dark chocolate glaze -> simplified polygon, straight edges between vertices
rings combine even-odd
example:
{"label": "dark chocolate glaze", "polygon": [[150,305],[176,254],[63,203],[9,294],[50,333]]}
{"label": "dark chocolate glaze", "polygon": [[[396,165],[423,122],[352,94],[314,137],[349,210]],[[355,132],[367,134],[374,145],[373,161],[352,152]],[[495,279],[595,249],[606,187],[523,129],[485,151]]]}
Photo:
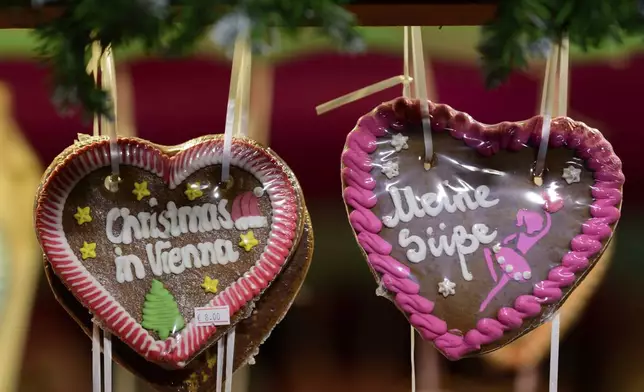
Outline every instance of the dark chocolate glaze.
{"label": "dark chocolate glaze", "polygon": [[[313,232],[308,212],[303,211],[304,221],[304,229],[301,240],[292,257],[287,263],[280,274],[256,302],[250,317],[241,320],[236,327],[234,366],[235,370],[246,363],[254,355],[273,329],[284,317],[290,308],[302,285],[309,268],[313,252]],[[160,392],[205,392],[216,391],[216,376],[215,378],[217,347],[215,343],[180,370],[168,370],[146,360],[121,341],[113,337],[113,355],[115,361],[147,382]],[[49,263],[45,261],[45,273],[56,299],[77,322],[90,339],[92,335],[92,318],[90,313],[82,306],[54,273]]]}
{"label": "dark chocolate glaze", "polygon": [[[434,165],[428,172],[423,168],[424,146],[420,125],[408,124],[401,131],[388,130],[391,134],[400,132],[409,137],[407,149],[396,152],[389,142],[391,137],[379,138],[377,150],[371,154],[375,167],[371,173],[376,180],[377,205],[371,210],[380,218],[392,214],[394,210],[392,199],[386,189],[393,184],[399,188],[411,186],[418,200],[427,192],[437,192],[440,184],[452,200],[455,193],[450,187],[470,188],[469,194],[474,198],[473,190],[482,185],[488,186],[491,191],[486,200],[500,199],[495,206],[451,213],[443,211],[436,217],[413,218],[409,223],[401,222],[394,228],[383,227],[380,236],[394,246],[391,256],[410,268],[415,279],[420,283],[422,295],[436,304],[432,314],[446,321],[449,329],[465,333],[476,326],[477,321],[485,317],[495,318],[500,308],[512,305],[518,296],[531,293],[534,284],[546,278],[549,270],[560,263],[562,258],[570,249],[570,240],[581,231],[581,224],[590,217],[589,206],[592,202],[591,187],[593,183],[593,173],[582,166],[584,161],[574,155],[574,151],[564,148],[551,148],[547,155],[547,171],[544,176],[544,185],[538,188],[532,181],[531,168],[536,158],[536,149],[524,148],[517,152],[502,150],[487,158],[445,132],[434,132],[432,136],[435,154]],[[526,229],[517,227],[517,212],[521,209],[537,212],[545,219],[545,213],[537,200],[544,189],[555,187],[564,202],[564,208],[551,215],[552,225],[549,233],[527,252],[526,258],[531,268],[532,276],[528,281],[518,282],[511,279],[483,312],[479,312],[479,307],[487,295],[497,284],[492,278],[484,258],[484,247],[491,249],[509,235]],[[473,224],[483,223],[498,234],[490,245],[481,244],[475,253],[463,256],[473,277],[470,282],[463,279],[458,254],[434,257],[428,249],[426,259],[418,263],[411,263],[405,254],[408,249],[418,249],[413,244],[406,248],[397,245],[400,229],[408,228],[412,235],[418,235],[428,244],[427,228],[431,227],[437,243],[440,235],[446,234],[451,243],[451,234],[455,226],[461,225],[471,234]],[[582,169],[580,182],[569,184],[562,178],[563,168],[572,166]],[[400,175],[389,180],[382,172],[379,166],[390,160],[398,161]],[[530,329],[530,324],[523,328],[509,331],[502,338],[485,349],[499,347]],[[456,283],[455,295],[444,297],[438,293],[438,284],[445,277]],[[493,256],[495,270],[499,280],[504,273]],[[547,315],[555,308],[555,304],[543,313]],[[440,222],[445,224],[444,231],[439,228]],[[566,294],[572,288],[563,289]],[[535,318],[532,323],[541,323]],[[408,209],[403,197],[403,205]]]}
{"label": "dark chocolate glaze", "polygon": [[[259,198],[259,208],[262,215],[268,218],[268,227],[252,229],[259,244],[248,252],[239,246],[240,235],[246,231],[220,229],[202,233],[188,233],[166,239],[134,239],[130,245],[114,244],[106,237],[106,217],[111,208],[128,208],[131,216],[143,211],[158,214],[167,208],[167,202],[174,201],[176,207],[202,205],[206,203],[217,204],[221,198],[229,200],[226,209],[230,213],[234,197],[245,191],[250,191],[262,185],[253,175],[239,168],[231,167],[232,186],[225,190],[216,188],[221,176],[221,165],[213,165],[195,172],[176,188],[172,190],[156,175],[145,170],[129,166],[121,166],[119,192],[111,193],[104,185],[105,178],[111,174],[109,167],[99,169],[82,179],[73,189],[66,201],[63,213],[63,228],[70,247],[84,266],[139,324],[142,319],[142,305],[154,279],[160,280],[174,297],[186,324],[194,317],[194,308],[206,305],[216,294],[206,292],[201,286],[206,276],[219,280],[218,294],[249,270],[259,258],[266,244],[270,229],[272,211],[269,198],[266,194]],[[152,273],[145,247],[158,241],[169,241],[173,248],[205,242],[213,242],[217,239],[231,240],[235,251],[239,251],[239,259],[233,263],[211,265],[199,268],[187,268],[180,274],[169,273],[157,276]],[[119,283],[116,279],[115,250],[118,246],[124,255],[133,254],[139,257],[144,264],[146,275],[144,279],[135,278],[132,282]],[[78,207],[91,206],[92,221],[79,226],[74,216]],[[134,182],[147,181],[151,195],[138,201],[133,193]],[[202,186],[203,195],[191,202],[185,194],[186,185],[198,182]],[[82,259],[80,251],[84,241],[96,243],[96,258]],[[232,318],[233,324],[248,314],[248,305]],[[225,333],[229,326],[223,326],[217,329],[215,339]],[[119,219],[114,226],[115,233],[120,232],[123,219]],[[149,205],[150,198],[156,198],[158,204],[153,207]],[[149,331],[154,336],[158,338],[155,332]]]}

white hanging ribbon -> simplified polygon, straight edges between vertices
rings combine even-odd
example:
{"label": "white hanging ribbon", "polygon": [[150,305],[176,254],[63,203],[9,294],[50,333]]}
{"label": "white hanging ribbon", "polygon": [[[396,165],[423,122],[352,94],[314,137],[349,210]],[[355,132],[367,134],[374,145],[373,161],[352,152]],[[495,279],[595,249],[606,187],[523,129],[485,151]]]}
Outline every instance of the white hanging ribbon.
{"label": "white hanging ribbon", "polygon": [[252,57],[249,38],[247,32],[242,32],[238,36],[235,42],[234,49],[229,91],[229,95],[224,136],[224,148],[222,160],[222,183],[226,183],[230,177],[230,164],[232,141],[233,137],[243,136],[247,136],[247,123],[250,94],[251,65]]}
{"label": "white hanging ribbon", "polygon": [[[567,116],[568,102],[569,66],[569,41],[566,35],[559,46],[559,64],[557,108],[555,116]],[[560,312],[557,312],[551,324],[551,341],[550,364],[550,371],[549,392],[557,392],[558,384],[559,355],[560,335]]]}
{"label": "white hanging ribbon", "polygon": [[320,115],[366,97],[393,87],[403,83],[403,96],[407,97],[411,97],[410,89],[410,85],[413,80],[409,75],[409,31],[409,27],[405,27],[404,30],[404,74],[392,77],[354,91],[316,106],[316,113]]}
{"label": "white hanging ribbon", "polygon": [[216,388],[216,392],[222,392],[222,382],[221,382],[223,374],[224,356],[224,342],[223,337],[218,340],[217,345],[217,351],[216,374],[216,381],[217,379]]}
{"label": "white hanging ribbon", "polygon": [[[410,36],[410,26],[404,26],[403,31],[403,42],[404,46],[403,57],[403,72],[405,80],[412,80],[409,76]],[[411,392],[416,392],[415,345],[415,330],[413,326],[410,326],[410,354],[411,376]],[[411,87],[410,83],[403,83],[403,96],[406,98],[411,98]]]}
{"label": "white hanging ribbon", "polygon": [[104,388],[104,392],[112,392],[112,346],[111,333],[107,331],[103,331],[103,352],[104,356],[103,361],[103,374]]}
{"label": "white hanging ribbon", "polygon": [[547,153],[552,115],[553,103],[557,77],[558,75],[557,69],[559,62],[559,44],[552,46],[547,61],[542,91],[540,114],[542,115],[542,122],[541,139],[536,160],[534,167],[533,178],[534,183],[540,187],[543,183],[543,177]]}
{"label": "white hanging ribbon", "polygon": [[412,54],[413,58],[414,84],[414,95],[420,102],[421,122],[423,131],[425,155],[424,158],[424,169],[428,171],[431,167],[431,163],[434,155],[433,148],[433,144],[431,132],[431,122],[429,110],[426,75],[426,71],[424,59],[424,49],[422,41],[422,31],[420,26],[411,27]]}
{"label": "white hanging ribbon", "polygon": [[[552,117],[567,116],[569,72],[569,40],[566,36],[561,41],[552,47],[547,61],[543,87],[540,112],[543,117],[541,139],[533,174],[533,182],[539,186],[543,185],[543,175],[545,169]],[[551,325],[550,357],[549,392],[557,392],[558,388],[559,355],[560,337],[560,311],[554,315]],[[555,93],[557,104],[554,108]]]}
{"label": "white hanging ribbon", "polygon": [[108,45],[103,52],[100,65],[102,88],[106,90],[110,100],[112,112],[112,119],[104,116],[101,119],[101,134],[110,136],[110,156],[112,176],[108,182],[109,190],[113,192],[118,191],[118,185],[120,180],[119,176],[120,172],[119,168],[120,160],[120,156],[118,147],[117,114],[117,99],[115,63],[113,55],[112,47]]}
{"label": "white hanging ribbon", "polygon": [[235,341],[236,331],[233,327],[229,333],[228,331],[226,342],[226,369],[225,388],[225,392],[232,392],[232,386],[233,376],[232,378],[233,369]]}
{"label": "white hanging ribbon", "polygon": [[93,323],[92,338],[92,381],[92,392],[101,392],[101,351],[100,332],[100,328],[96,322]]}
{"label": "white hanging ribbon", "polygon": [[557,392],[558,388],[558,380],[559,358],[560,334],[560,314],[561,313],[557,312],[552,322],[551,327],[550,373],[549,378],[549,392]]}
{"label": "white hanging ribbon", "polygon": [[415,330],[413,326],[411,326],[410,329],[411,332],[410,337],[410,344],[411,366],[411,392],[416,392],[416,381],[415,358]]}
{"label": "white hanging ribbon", "polygon": [[[252,55],[248,31],[243,31],[237,36],[234,47],[226,122],[224,136],[224,147],[222,159],[221,183],[225,184],[231,179],[230,172],[231,151],[233,138],[248,136],[248,122],[250,102],[250,91],[252,72]],[[217,379],[216,392],[221,392],[222,386],[222,378],[225,379],[225,392],[231,392],[236,330],[234,326],[227,334],[224,347],[224,336],[218,342],[217,367]],[[226,353],[225,362],[225,377],[224,373],[224,349]]]}
{"label": "white hanging ribbon", "polygon": [[[403,74],[405,80],[411,80],[410,75],[409,69],[410,45],[410,26],[404,26],[403,31],[403,41],[404,45],[403,58]],[[403,83],[403,96],[406,98],[411,98],[411,83]]]}
{"label": "white hanging ribbon", "polygon": [[[107,134],[110,138],[110,155],[112,175],[106,179],[105,184],[110,191],[118,191],[119,175],[119,157],[117,141],[116,104],[116,83],[115,66],[112,51],[109,46],[103,51],[99,42],[94,42],[91,49],[92,55],[87,68],[88,72],[92,74],[94,81],[107,91],[113,113],[112,118],[101,117],[95,116],[93,122],[93,135],[98,136]],[[97,322],[93,322],[92,335],[92,360],[93,392],[101,392],[101,377],[103,381],[103,392],[112,392],[112,354],[111,333],[103,331],[103,372],[101,376],[101,340],[100,335],[101,329]]]}

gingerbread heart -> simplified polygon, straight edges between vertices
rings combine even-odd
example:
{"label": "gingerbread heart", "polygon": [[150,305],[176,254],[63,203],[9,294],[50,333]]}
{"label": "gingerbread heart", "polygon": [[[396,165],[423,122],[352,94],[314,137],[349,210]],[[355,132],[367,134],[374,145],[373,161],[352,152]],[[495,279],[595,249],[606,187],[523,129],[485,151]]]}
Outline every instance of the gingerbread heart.
{"label": "gingerbread heart", "polygon": [[485,125],[445,105],[429,103],[435,156],[431,170],[423,168],[424,142],[418,101],[399,99],[380,106],[362,118],[348,136],[342,159],[343,196],[348,208],[350,222],[372,270],[384,291],[405,314],[424,339],[432,341],[445,356],[451,359],[492,351],[512,341],[543,323],[562,303],[598,260],[611,238],[620,214],[624,179],[620,161],[609,144],[598,131],[565,117],[552,120],[543,186],[534,185],[531,174],[540,140],[543,118],[538,116],[523,122]]}
{"label": "gingerbread heart", "polygon": [[[305,208],[303,214],[305,218],[303,233],[297,249],[283,271],[256,302],[251,316],[240,321],[236,326],[235,352],[233,370],[251,362],[262,344],[268,337],[275,326],[285,317],[302,285],[309,268],[313,252],[313,231],[309,215]],[[138,355],[130,348],[118,340],[112,339],[113,359],[122,366],[143,379],[159,391],[168,392],[182,392],[213,391],[221,381],[214,376],[217,356],[217,345],[212,345],[180,370],[166,370],[151,362],[147,361]],[[56,299],[63,307],[79,324],[88,337],[92,339],[92,317],[64,285],[52,270],[49,263],[45,261],[45,274]]]}
{"label": "gingerbread heart", "polygon": [[[37,196],[35,219],[37,234],[46,257],[56,275],[102,326],[148,360],[170,367],[182,367],[248,314],[255,301],[278,275],[294,251],[303,230],[302,202],[298,184],[286,165],[270,151],[248,140],[234,138],[231,149],[230,182],[220,183],[224,140],[220,135],[193,140],[177,147],[163,147],[135,138],[118,139],[120,179],[116,193],[110,190],[105,181],[111,174],[110,144],[106,138],[92,138],[69,148],[58,157],[46,172]],[[227,326],[200,325],[195,318],[195,308],[210,305],[228,305],[232,323]]]}

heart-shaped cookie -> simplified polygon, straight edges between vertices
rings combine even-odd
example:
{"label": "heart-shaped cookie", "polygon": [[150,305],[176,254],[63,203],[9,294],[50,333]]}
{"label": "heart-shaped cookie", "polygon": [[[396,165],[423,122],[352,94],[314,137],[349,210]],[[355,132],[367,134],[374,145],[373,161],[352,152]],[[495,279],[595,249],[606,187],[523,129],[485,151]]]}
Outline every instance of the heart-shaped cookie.
{"label": "heart-shaped cookie", "polygon": [[[280,274],[256,302],[251,315],[239,322],[236,326],[235,354],[234,356],[233,371],[251,361],[276,325],[285,317],[302,285],[312,259],[314,242],[312,226],[308,213],[305,209],[303,213],[305,219],[303,233],[297,249]],[[184,392],[213,391],[222,380],[216,380],[215,371],[217,352],[217,345],[213,344],[183,368],[179,370],[166,370],[144,359],[119,340],[112,339],[113,359],[122,366],[142,378],[157,390],[165,392]],[[52,270],[51,265],[45,261],[45,274],[57,300],[82,328],[88,337],[92,339],[92,317],[64,285]]]}
{"label": "heart-shaped cookie", "polygon": [[[106,138],[93,138],[79,143],[63,152],[47,170],[37,196],[35,217],[37,233],[45,255],[56,275],[102,326],[147,359],[171,367],[182,367],[248,313],[254,302],[275,278],[294,251],[302,232],[303,224],[301,196],[297,182],[286,165],[270,151],[249,140],[234,138],[231,149],[230,182],[220,184],[224,140],[220,135],[193,140],[177,147],[164,148],[136,138],[118,139],[120,179],[117,192],[112,192],[105,183],[111,174],[110,144]],[[222,327],[198,325],[194,309],[210,305],[227,305],[230,311],[232,324]]]}
{"label": "heart-shaped cookie", "polygon": [[435,156],[431,170],[423,169],[424,142],[418,101],[399,99],[380,106],[362,118],[348,136],[342,159],[343,196],[348,207],[350,223],[378,281],[424,339],[432,341],[446,357],[453,359],[497,349],[540,325],[556,310],[597,261],[609,242],[620,215],[624,177],[621,171],[621,162],[610,145],[597,130],[567,118],[552,119],[546,168],[542,186],[535,186],[531,174],[540,140],[543,118],[538,116],[523,122],[485,125],[445,105],[429,103]]}

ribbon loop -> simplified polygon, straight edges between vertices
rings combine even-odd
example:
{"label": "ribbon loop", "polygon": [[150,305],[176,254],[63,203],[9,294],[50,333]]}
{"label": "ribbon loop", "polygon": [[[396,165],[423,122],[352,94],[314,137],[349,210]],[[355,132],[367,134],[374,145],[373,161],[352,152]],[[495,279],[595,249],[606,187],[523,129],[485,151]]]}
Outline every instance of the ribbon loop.
{"label": "ribbon loop", "polygon": [[421,121],[423,131],[425,155],[424,158],[424,166],[425,170],[429,170],[432,164],[432,160],[434,155],[430,115],[429,110],[428,97],[424,56],[424,51],[422,39],[422,31],[420,26],[411,27],[411,38],[413,62],[414,81],[414,97],[420,101]]}
{"label": "ribbon loop", "polygon": [[543,185],[543,175],[545,168],[552,117],[563,116],[567,115],[568,91],[569,65],[569,43],[566,36],[562,41],[552,46],[547,61],[542,91],[540,113],[543,117],[543,121],[541,133],[541,139],[533,173],[533,181],[538,186]]}

